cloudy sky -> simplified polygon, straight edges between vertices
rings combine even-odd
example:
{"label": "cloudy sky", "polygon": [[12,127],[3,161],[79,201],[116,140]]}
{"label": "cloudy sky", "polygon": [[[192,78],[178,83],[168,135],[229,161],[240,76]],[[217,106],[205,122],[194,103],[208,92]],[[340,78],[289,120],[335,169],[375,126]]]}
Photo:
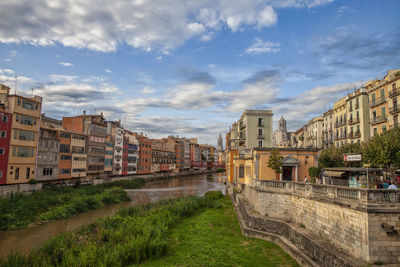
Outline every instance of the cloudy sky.
{"label": "cloudy sky", "polygon": [[143,132],[155,138],[172,134],[190,137],[198,136],[201,142],[215,144],[219,132],[224,133],[245,109],[273,109],[275,122],[282,115],[287,118],[289,130],[295,130],[312,117],[320,114],[329,108],[335,100],[370,79],[381,78],[388,69],[400,68],[400,1],[394,0],[345,1],[321,0],[118,0],[111,1],[45,0],[7,0],[0,3],[0,82],[14,88],[17,75],[17,94],[36,94],[44,97],[44,113],[55,118],[81,114],[84,109],[90,113],[103,112],[109,120],[121,119],[132,131]]}

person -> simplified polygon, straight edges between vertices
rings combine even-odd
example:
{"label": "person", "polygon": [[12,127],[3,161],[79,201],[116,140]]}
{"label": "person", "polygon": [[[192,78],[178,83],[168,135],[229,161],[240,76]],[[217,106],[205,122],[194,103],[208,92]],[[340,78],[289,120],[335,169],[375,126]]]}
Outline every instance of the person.
{"label": "person", "polygon": [[388,179],[387,181],[386,179],[382,185],[383,190],[384,189],[388,189],[389,183]]}
{"label": "person", "polygon": [[308,181],[308,179],[306,175],[304,178],[304,182],[307,183]]}
{"label": "person", "polygon": [[398,189],[398,187],[396,185],[392,184],[389,182],[389,185],[387,189]]}

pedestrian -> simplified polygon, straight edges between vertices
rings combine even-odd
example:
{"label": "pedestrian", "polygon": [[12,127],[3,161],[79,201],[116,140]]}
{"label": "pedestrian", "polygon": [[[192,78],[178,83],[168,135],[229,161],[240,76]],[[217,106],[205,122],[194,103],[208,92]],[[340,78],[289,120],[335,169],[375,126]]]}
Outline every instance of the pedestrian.
{"label": "pedestrian", "polygon": [[388,179],[387,181],[386,179],[382,185],[383,190],[384,189],[388,189],[389,183]]}
{"label": "pedestrian", "polygon": [[308,179],[306,175],[304,178],[304,183],[307,183],[308,181]]}
{"label": "pedestrian", "polygon": [[396,185],[392,184],[389,182],[388,190],[389,189],[398,189],[398,187]]}

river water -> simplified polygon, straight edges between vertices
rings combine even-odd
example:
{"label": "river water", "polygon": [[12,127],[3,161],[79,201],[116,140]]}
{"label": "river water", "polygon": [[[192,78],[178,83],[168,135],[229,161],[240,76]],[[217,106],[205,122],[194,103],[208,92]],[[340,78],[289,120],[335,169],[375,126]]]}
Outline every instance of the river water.
{"label": "river water", "polygon": [[111,205],[105,206],[99,209],[79,214],[70,218],[61,220],[53,221],[29,228],[4,231],[0,231],[0,258],[14,251],[25,253],[37,247],[45,241],[55,236],[60,233],[73,230],[82,226],[95,222],[97,219],[106,217],[115,214],[119,209],[135,205],[143,204],[163,199],[193,195],[203,196],[206,191],[216,190],[225,192],[225,184],[226,178],[225,174],[219,173],[178,177],[147,183],[140,189],[126,190],[132,201]]}

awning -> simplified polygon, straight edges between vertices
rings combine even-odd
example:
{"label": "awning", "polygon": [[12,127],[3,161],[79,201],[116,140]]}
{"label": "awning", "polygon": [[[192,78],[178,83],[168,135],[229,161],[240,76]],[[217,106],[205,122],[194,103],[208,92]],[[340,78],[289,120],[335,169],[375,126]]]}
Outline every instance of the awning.
{"label": "awning", "polygon": [[324,171],[323,175],[325,176],[334,177],[342,177],[345,172],[333,171]]}

